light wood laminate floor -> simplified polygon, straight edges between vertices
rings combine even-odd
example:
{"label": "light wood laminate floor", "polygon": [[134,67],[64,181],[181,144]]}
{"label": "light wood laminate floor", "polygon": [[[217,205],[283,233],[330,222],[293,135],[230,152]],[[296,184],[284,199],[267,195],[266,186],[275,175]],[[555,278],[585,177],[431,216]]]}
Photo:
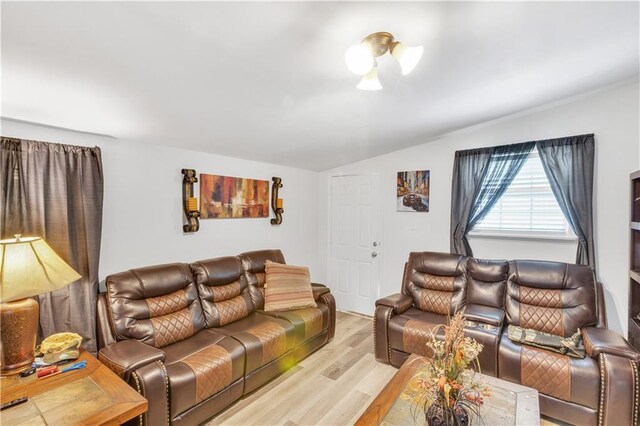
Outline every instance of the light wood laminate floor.
{"label": "light wood laminate floor", "polygon": [[[220,425],[346,425],[353,424],[369,404],[396,372],[396,368],[376,361],[373,352],[373,326],[371,318],[341,312],[337,312],[336,331],[334,340],[285,373],[251,394],[237,402],[210,421],[207,426]],[[555,425],[547,419],[542,419],[542,425]]]}

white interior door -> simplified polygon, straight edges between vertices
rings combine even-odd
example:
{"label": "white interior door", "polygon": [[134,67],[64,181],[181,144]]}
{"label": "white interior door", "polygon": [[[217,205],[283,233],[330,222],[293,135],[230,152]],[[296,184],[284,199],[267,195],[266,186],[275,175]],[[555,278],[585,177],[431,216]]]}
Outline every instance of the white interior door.
{"label": "white interior door", "polygon": [[331,231],[330,254],[330,283],[339,309],[372,315],[374,311],[375,300],[379,297],[381,246],[381,206],[379,194],[379,175],[375,174],[337,176],[331,177]]}

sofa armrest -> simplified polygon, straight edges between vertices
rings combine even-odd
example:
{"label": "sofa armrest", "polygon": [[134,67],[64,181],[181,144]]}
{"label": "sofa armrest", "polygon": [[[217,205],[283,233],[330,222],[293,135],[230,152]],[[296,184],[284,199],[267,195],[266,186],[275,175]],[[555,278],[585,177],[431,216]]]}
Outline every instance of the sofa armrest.
{"label": "sofa armrest", "polygon": [[397,293],[377,300],[376,302],[376,306],[384,306],[388,307],[392,309],[394,314],[398,315],[403,313],[413,306],[413,300],[410,296],[401,293]]}
{"label": "sofa armrest", "polygon": [[620,334],[607,329],[592,327],[587,327],[582,329],[582,337],[587,355],[592,358],[598,358],[599,354],[605,353],[626,358],[636,362],[640,362],[640,353],[633,348]]}
{"label": "sofa armrest", "polygon": [[471,304],[466,306],[464,313],[466,320],[492,325],[499,328],[502,327],[505,314],[504,310],[502,309],[475,304]]}
{"label": "sofa armrest", "polygon": [[330,289],[324,285],[323,284],[315,283],[311,283],[313,295],[315,301],[318,301],[323,294],[330,293]]}
{"label": "sofa armrest", "polygon": [[132,371],[157,361],[163,362],[165,358],[165,353],[161,350],[143,343],[136,340],[124,340],[110,345],[101,349],[98,354],[98,359],[127,382]]}

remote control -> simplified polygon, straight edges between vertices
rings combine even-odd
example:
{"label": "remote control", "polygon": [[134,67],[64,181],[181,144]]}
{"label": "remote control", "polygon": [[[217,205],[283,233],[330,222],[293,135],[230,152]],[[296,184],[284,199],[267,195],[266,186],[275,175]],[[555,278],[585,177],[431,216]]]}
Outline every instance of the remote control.
{"label": "remote control", "polygon": [[9,408],[16,405],[26,402],[28,399],[28,397],[24,396],[26,397],[19,398],[12,401],[10,401],[1,405],[0,406],[0,410],[5,410],[3,409]]}

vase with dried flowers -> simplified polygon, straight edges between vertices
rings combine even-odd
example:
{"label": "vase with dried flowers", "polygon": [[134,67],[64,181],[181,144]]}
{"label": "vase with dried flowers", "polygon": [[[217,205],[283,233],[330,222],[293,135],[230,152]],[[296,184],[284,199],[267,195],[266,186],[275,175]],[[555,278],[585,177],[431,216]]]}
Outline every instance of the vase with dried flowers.
{"label": "vase with dried flowers", "polygon": [[[451,318],[448,325],[438,325],[431,330],[429,340],[426,344],[433,356],[423,358],[426,364],[423,377],[420,381],[420,386],[424,391],[422,401],[427,424],[433,426],[464,426],[470,424],[472,419],[480,417],[479,409],[484,402],[484,397],[490,396],[490,389],[482,383],[481,379],[468,365],[473,364],[480,369],[477,357],[483,348],[482,344],[464,335],[465,318],[462,310]],[[442,340],[441,331],[444,331],[444,340]],[[436,338],[440,332],[440,339]]]}

